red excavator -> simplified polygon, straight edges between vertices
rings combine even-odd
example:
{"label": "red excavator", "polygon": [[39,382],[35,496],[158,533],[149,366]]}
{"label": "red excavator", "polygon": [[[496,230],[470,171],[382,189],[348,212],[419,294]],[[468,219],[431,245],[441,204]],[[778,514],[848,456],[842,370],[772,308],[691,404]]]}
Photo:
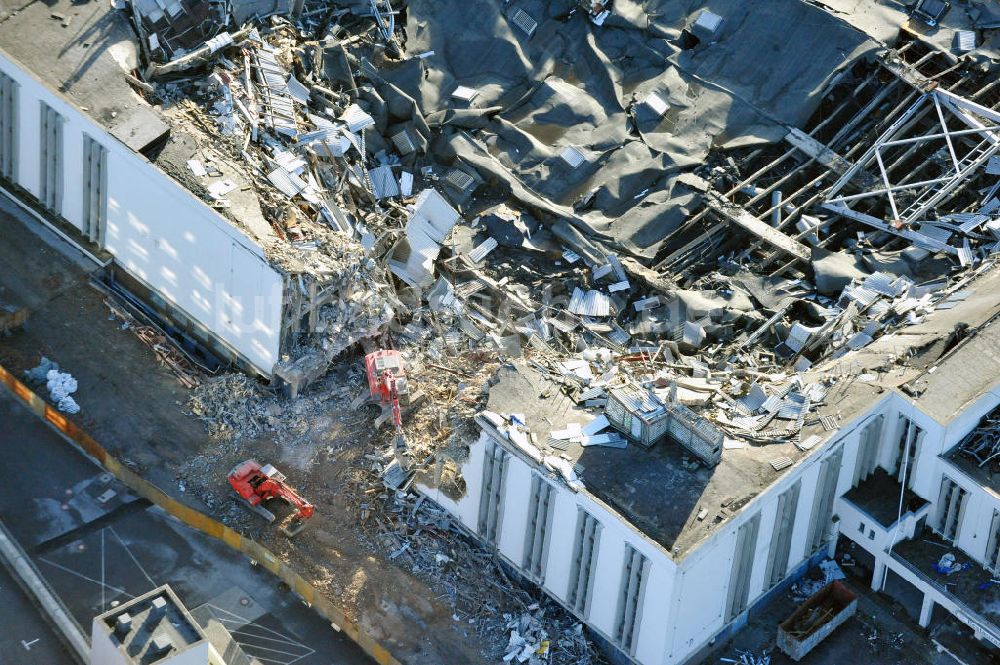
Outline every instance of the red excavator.
{"label": "red excavator", "polygon": [[[404,368],[404,363],[401,352],[394,350],[379,350],[366,355],[365,362],[370,391],[370,397],[379,401],[384,408],[390,409],[396,431],[395,450],[401,451],[407,448],[402,426],[401,402],[409,403],[410,394]],[[376,422],[376,427],[387,419],[387,413],[383,413]]]}
{"label": "red excavator", "polygon": [[307,521],[314,514],[314,506],[285,483],[286,477],[270,464],[262,466],[257,460],[249,459],[235,466],[228,475],[229,484],[241,498],[249,509],[261,515],[271,524],[276,520],[275,515],[263,506],[264,502],[274,499],[282,500],[295,509],[295,514],[290,523],[281,529],[286,536],[293,537],[305,527]]}

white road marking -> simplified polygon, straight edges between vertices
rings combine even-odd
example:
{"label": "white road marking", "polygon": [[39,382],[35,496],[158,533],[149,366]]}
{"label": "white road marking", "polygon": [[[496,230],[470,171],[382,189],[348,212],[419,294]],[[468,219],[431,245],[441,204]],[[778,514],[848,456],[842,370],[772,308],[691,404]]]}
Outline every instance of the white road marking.
{"label": "white road marking", "polygon": [[125,595],[130,599],[136,598],[123,589],[110,585],[106,585],[100,581],[84,575],[78,572],[39,556],[39,560],[65,572],[95,584],[102,586],[102,592],[106,586],[106,588]]}

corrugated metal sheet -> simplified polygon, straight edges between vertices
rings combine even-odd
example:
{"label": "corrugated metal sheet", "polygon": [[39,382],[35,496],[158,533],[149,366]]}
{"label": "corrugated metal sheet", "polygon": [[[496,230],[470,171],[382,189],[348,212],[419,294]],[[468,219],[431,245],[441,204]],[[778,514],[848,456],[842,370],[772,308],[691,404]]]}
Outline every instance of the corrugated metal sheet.
{"label": "corrugated metal sheet", "polygon": [[520,8],[515,8],[510,15],[510,19],[513,24],[528,35],[529,37],[533,35],[537,28],[538,24],[533,18]]}
{"label": "corrugated metal sheet", "polygon": [[767,398],[766,392],[755,382],[750,386],[747,394],[737,400],[747,411],[750,414],[757,412],[762,408]]}
{"label": "corrugated metal sheet", "polygon": [[254,51],[254,61],[262,106],[261,111],[265,124],[276,132],[293,138],[297,136],[297,129],[295,111],[295,103],[288,90],[287,80],[289,75],[279,64],[268,46],[264,45]]}
{"label": "corrugated metal sheet", "polygon": [[968,52],[974,50],[976,47],[976,32],[971,30],[960,30],[956,32],[955,40],[957,49],[961,52]]}
{"label": "corrugated metal sheet", "polygon": [[794,352],[800,351],[811,335],[815,330],[809,328],[798,323],[794,323],[790,330],[788,338],[785,340],[785,344]]}
{"label": "corrugated metal sheet", "polygon": [[792,465],[793,461],[788,456],[783,456],[773,459],[770,463],[775,471],[779,471]]}
{"label": "corrugated metal sheet", "polygon": [[584,155],[579,150],[572,146],[566,146],[559,155],[571,168],[576,168],[582,164],[585,160]]}
{"label": "corrugated metal sheet", "polygon": [[928,222],[923,222],[920,227],[919,234],[940,242],[945,243],[950,239],[953,234],[951,230],[942,227],[936,226]]}
{"label": "corrugated metal sheet", "polygon": [[546,317],[546,321],[553,325],[557,329],[564,333],[568,333],[574,330],[579,324],[579,322],[575,320],[571,320],[562,316],[553,316],[551,317]]}
{"label": "corrugated metal sheet", "polygon": [[607,334],[608,339],[613,343],[624,348],[632,337],[616,323],[612,322],[612,331]]}
{"label": "corrugated metal sheet", "polygon": [[843,294],[845,297],[856,302],[863,307],[869,306],[879,298],[880,294],[876,292],[860,286],[849,286],[844,289]]}
{"label": "corrugated metal sheet", "polygon": [[891,304],[885,300],[879,300],[872,304],[868,311],[869,315],[875,318],[880,318],[889,312],[892,308]]}
{"label": "corrugated metal sheet", "polygon": [[278,166],[268,174],[268,180],[280,191],[288,197],[292,198],[301,193],[307,187],[307,183],[297,175],[286,170],[285,168]]}
{"label": "corrugated metal sheet", "polygon": [[974,261],[974,254],[971,249],[968,238],[965,238],[961,247],[959,247],[957,253],[960,264],[964,267],[970,266]]}
{"label": "corrugated metal sheet", "polygon": [[399,153],[404,156],[408,155],[417,151],[417,147],[416,143],[411,135],[409,130],[404,128],[404,129],[394,134],[391,138]]}
{"label": "corrugated metal sheet", "polygon": [[578,395],[577,400],[581,402],[583,401],[600,398],[605,396],[605,389],[598,387],[593,387],[585,390]]}
{"label": "corrugated metal sheet", "polygon": [[811,383],[804,389],[803,393],[811,402],[816,403],[822,402],[825,398],[827,394],[827,389],[821,383]]}
{"label": "corrugated metal sheet", "polygon": [[374,126],[375,121],[369,114],[364,111],[356,104],[351,104],[340,117],[341,121],[347,124],[349,130],[355,133],[367,128]]}
{"label": "corrugated metal sheet", "polygon": [[456,294],[464,299],[466,299],[473,294],[481,291],[486,288],[486,285],[477,280],[472,280],[456,285],[455,290]]}
{"label": "corrugated metal sheet", "polygon": [[475,341],[479,341],[485,336],[483,332],[477,328],[471,320],[463,316],[459,318],[459,325],[463,333],[464,333]]}
{"label": "corrugated metal sheet", "polygon": [[[980,226],[991,219],[987,214],[973,213],[954,213],[939,218],[939,221],[946,221],[958,225],[959,229],[964,233],[968,233],[975,230]],[[990,157],[990,163],[993,163],[994,157]],[[990,172],[989,167],[986,172]],[[996,170],[994,169],[994,175]]]}
{"label": "corrugated metal sheet", "polygon": [[648,391],[632,386],[623,386],[611,390],[610,395],[621,403],[628,412],[641,416],[645,419],[666,413],[666,408],[657,398]]}
{"label": "corrugated metal sheet", "polygon": [[381,166],[368,170],[368,176],[371,182],[373,193],[377,201],[386,198],[401,196],[399,186],[390,166]]}
{"label": "corrugated metal sheet", "polygon": [[489,237],[468,253],[468,258],[475,263],[479,263],[492,251],[498,246],[498,242],[494,238]]}
{"label": "corrugated metal sheet", "polygon": [[751,431],[755,431],[761,427],[767,419],[763,416],[741,416],[730,419],[730,421],[735,428]]}
{"label": "corrugated metal sheet", "polygon": [[813,434],[808,437],[804,440],[800,442],[795,444],[797,448],[803,451],[807,451],[814,447],[814,446],[822,441],[822,438],[818,435]]}
{"label": "corrugated metal sheet", "polygon": [[783,400],[777,413],[778,418],[795,420],[799,418],[802,414],[807,401],[805,397],[798,393],[791,393]]}
{"label": "corrugated metal sheet", "polygon": [[577,287],[574,292],[568,307],[569,311],[580,316],[601,317],[606,317],[610,316],[610,307],[611,303],[610,298],[607,294],[596,290],[584,291]]}
{"label": "corrugated metal sheet", "polygon": [[761,410],[762,410],[768,413],[778,413],[782,403],[782,398],[777,395],[771,395],[761,404]]}
{"label": "corrugated metal sheet", "polygon": [[340,157],[344,155],[354,143],[349,135],[345,133],[344,128],[337,126],[325,127],[299,135],[298,140],[299,145],[308,145],[319,155],[325,156]]}
{"label": "corrugated metal sheet", "polygon": [[453,168],[446,173],[445,179],[448,183],[460,191],[464,192],[470,189],[475,184],[475,179],[466,172],[459,169]]}
{"label": "corrugated metal sheet", "polygon": [[897,276],[884,272],[877,272],[863,279],[863,287],[881,294],[892,297],[898,295],[898,289],[894,284]]}

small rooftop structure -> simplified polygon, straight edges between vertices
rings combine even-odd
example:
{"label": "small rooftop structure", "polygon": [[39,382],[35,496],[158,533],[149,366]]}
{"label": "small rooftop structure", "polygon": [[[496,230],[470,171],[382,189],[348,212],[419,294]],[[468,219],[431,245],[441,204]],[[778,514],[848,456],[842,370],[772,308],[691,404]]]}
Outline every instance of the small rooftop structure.
{"label": "small rooftop structure", "polygon": [[91,665],[188,665],[203,664],[222,665],[222,661],[210,646],[208,639],[181,601],[169,586],[164,585],[95,617],[92,625],[91,646]]}
{"label": "small rooftop structure", "polygon": [[668,413],[662,402],[648,391],[628,385],[609,390],[606,414],[611,425],[622,432],[632,441],[648,448],[659,441],[667,432]]}

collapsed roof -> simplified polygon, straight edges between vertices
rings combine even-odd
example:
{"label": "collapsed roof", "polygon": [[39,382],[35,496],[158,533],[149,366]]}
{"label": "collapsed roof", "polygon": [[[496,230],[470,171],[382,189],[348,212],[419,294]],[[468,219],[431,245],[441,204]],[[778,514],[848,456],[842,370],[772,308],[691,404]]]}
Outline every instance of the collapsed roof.
{"label": "collapsed roof", "polygon": [[[126,60],[130,85],[162,108],[174,140],[151,155],[158,165],[248,233],[290,278],[284,325],[287,357],[274,374],[298,389],[324,372],[341,353],[363,340],[383,335],[425,368],[484,346],[525,361],[577,407],[593,415],[602,412],[613,390],[636,389],[734,445],[722,452],[717,478],[726,478],[727,456],[754,455],[764,471],[811,449],[848,414],[822,411],[844,375],[828,369],[865,353],[898,328],[920,329],[941,310],[962,306],[991,267],[1000,236],[1000,122],[995,29],[962,35],[990,16],[982,3],[927,37],[898,29],[903,15],[881,10],[849,21],[804,1],[683,3],[617,4],[595,15],[574,2],[474,3],[451,0],[412,0],[395,10],[387,3],[303,4],[294,17],[256,16],[240,3],[229,12],[197,2],[175,3],[166,12],[204,16],[194,33],[176,22],[167,27],[149,3],[132,5],[142,63]],[[644,451],[621,452],[619,439],[609,436],[591,456],[610,470]],[[958,332],[933,328],[922,334],[948,345]],[[498,415],[509,433],[515,409]],[[943,32],[956,37],[942,49]]]}

